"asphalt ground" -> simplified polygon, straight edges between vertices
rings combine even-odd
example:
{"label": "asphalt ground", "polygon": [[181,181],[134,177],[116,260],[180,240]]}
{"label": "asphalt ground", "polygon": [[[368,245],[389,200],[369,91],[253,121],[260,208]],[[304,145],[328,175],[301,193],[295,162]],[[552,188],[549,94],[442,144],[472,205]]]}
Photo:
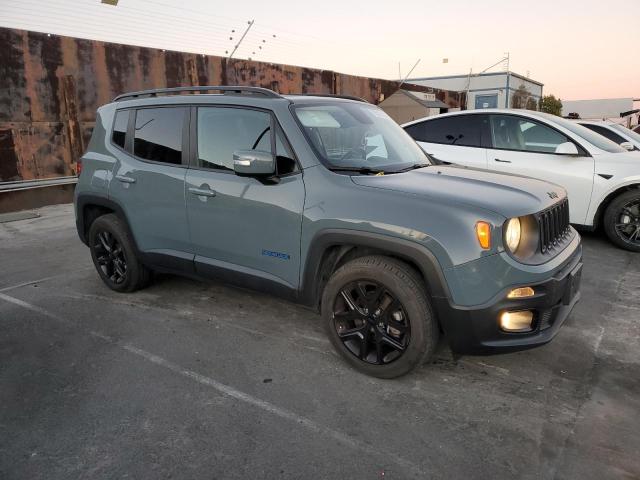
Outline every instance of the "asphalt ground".
{"label": "asphalt ground", "polygon": [[640,478],[640,255],[613,248],[601,234],[583,234],[585,250],[581,300],[553,342],[543,347],[523,352],[485,357],[453,357],[443,342],[433,362],[398,380],[378,380],[353,371],[335,354],[324,335],[319,317],[306,309],[269,296],[213,283],[205,283],[163,275],[149,288],[132,294],[118,294],[105,287],[94,270],[88,250],[77,238],[71,205],[41,208],[39,217],[0,224],[0,479],[130,478],[135,479],[271,479],[538,478],[579,479]]}

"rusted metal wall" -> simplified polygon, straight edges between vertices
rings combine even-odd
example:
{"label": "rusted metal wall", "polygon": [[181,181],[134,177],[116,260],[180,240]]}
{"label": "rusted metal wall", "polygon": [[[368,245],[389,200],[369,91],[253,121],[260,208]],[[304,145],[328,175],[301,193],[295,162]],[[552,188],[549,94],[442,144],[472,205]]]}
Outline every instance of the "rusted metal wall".
{"label": "rusted metal wall", "polygon": [[[87,144],[95,119],[96,109],[123,92],[152,88],[198,85],[247,85],[267,87],[282,93],[331,93],[355,95],[375,103],[397,91],[398,82],[342,74],[331,71],[244,60],[228,60],[224,57],[200,55],[58,36],[20,30],[0,28],[0,182],[74,175],[78,159]],[[461,104],[459,93],[436,90],[436,97],[454,108]],[[425,87],[404,85],[407,90],[434,91]]]}

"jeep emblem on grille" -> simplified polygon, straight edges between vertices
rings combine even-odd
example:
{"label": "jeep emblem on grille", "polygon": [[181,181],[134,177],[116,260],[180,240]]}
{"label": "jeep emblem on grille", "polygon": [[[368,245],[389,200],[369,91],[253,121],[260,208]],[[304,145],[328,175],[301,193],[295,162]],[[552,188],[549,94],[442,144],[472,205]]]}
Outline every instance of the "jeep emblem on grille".
{"label": "jeep emblem on grille", "polygon": [[547,192],[548,196],[552,199],[558,198],[558,194],[555,192]]}

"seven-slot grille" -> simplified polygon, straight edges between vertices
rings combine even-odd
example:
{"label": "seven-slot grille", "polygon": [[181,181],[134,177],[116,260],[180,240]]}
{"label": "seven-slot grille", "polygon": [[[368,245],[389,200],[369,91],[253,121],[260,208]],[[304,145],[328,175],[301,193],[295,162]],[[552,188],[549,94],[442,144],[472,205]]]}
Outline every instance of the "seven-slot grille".
{"label": "seven-slot grille", "polygon": [[569,208],[568,199],[566,199],[537,215],[540,238],[541,251],[544,253],[553,248],[570,232],[569,217]]}

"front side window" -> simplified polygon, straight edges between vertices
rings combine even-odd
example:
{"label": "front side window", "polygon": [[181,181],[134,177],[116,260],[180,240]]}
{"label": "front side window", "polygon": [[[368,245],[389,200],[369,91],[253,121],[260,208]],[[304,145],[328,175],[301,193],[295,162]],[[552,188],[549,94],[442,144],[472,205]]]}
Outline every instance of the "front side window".
{"label": "front side window", "polygon": [[428,157],[409,135],[381,109],[365,103],[346,102],[306,105],[302,104],[294,106],[295,115],[303,130],[307,139],[323,162],[330,168],[360,169],[369,168],[389,171],[408,167],[412,165],[429,163]]}
{"label": "front side window", "polygon": [[415,140],[430,143],[454,145],[459,146],[478,147],[482,147],[482,132],[486,127],[487,119],[486,115],[455,115],[455,116],[439,118],[423,122],[420,129],[412,133],[407,126],[407,130]]}
{"label": "front side window", "polygon": [[493,147],[499,149],[513,150],[543,153],[555,153],[557,146],[570,141],[566,136],[555,130],[547,126],[527,118],[505,115],[491,115],[491,131]]}
{"label": "front side window", "polygon": [[182,140],[184,120],[187,109],[183,107],[164,107],[162,108],[147,108],[137,110],[136,115],[134,135],[134,155],[140,159],[177,165],[182,164]]}
{"label": "front side window", "polygon": [[121,110],[116,112],[113,129],[112,136],[112,140],[114,144],[124,149],[129,116],[129,110]]}
{"label": "front side window", "polygon": [[627,140],[623,138],[623,137],[612,131],[608,128],[599,125],[587,124],[580,124],[590,130],[595,132],[616,143],[619,144],[626,142]]}
{"label": "front side window", "polygon": [[233,155],[235,151],[244,150],[255,150],[271,152],[271,119],[270,114],[261,111],[238,108],[210,107],[199,107],[198,112],[197,124],[198,146],[198,167],[227,170],[233,171]]}

